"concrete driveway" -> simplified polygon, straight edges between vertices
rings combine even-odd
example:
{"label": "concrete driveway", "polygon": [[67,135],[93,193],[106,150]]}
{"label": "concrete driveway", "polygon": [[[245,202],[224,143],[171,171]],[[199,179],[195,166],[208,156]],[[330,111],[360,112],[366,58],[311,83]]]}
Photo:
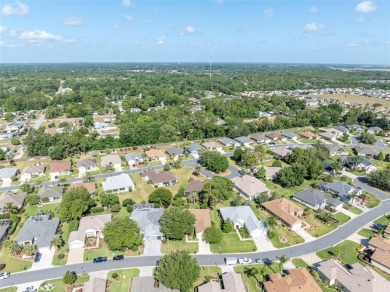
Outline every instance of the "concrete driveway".
{"label": "concrete driveway", "polygon": [[273,245],[271,241],[266,235],[261,235],[263,236],[255,236],[252,238],[257,248],[257,251],[268,251],[277,249],[273,246]]}
{"label": "concrete driveway", "polygon": [[161,255],[161,240],[145,240],[144,243],[144,251],[143,255]]}
{"label": "concrete driveway", "polygon": [[11,182],[13,181],[7,179],[5,180],[3,180],[2,187],[7,187],[11,186]]}
{"label": "concrete driveway", "polygon": [[301,236],[305,241],[306,242],[311,241],[317,239],[315,238],[309,234],[306,230],[302,229],[297,229],[299,230],[294,230],[297,234]]}
{"label": "concrete driveway", "polygon": [[203,237],[203,232],[199,232],[201,233],[197,234],[197,238],[199,243],[199,249],[198,254],[211,254],[210,244],[205,241]]}
{"label": "concrete driveway", "polygon": [[50,249],[49,247],[45,248],[40,248],[39,251],[41,254],[41,258],[39,262],[37,263],[33,262],[32,266],[30,270],[38,270],[50,268],[52,265],[52,261],[54,256],[55,250],[54,248]]}
{"label": "concrete driveway", "polygon": [[82,263],[83,261],[84,248],[80,247],[82,248],[70,248],[69,251],[68,257],[67,264],[71,264]]}
{"label": "concrete driveway", "polygon": [[123,170],[121,165],[114,165],[114,168],[116,172],[119,172]]}

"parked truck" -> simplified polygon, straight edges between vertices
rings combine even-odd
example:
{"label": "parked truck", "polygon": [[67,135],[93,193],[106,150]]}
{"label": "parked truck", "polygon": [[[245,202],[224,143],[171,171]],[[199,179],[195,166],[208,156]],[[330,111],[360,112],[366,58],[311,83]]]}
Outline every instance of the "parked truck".
{"label": "parked truck", "polygon": [[228,265],[232,265],[237,264],[237,258],[233,257],[226,257],[225,259],[225,263]]}

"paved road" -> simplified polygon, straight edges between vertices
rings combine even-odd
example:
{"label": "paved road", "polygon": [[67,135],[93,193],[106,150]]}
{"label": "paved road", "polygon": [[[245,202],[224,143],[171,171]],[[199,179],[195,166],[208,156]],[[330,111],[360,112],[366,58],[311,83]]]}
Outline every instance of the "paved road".
{"label": "paved road", "polygon": [[383,150],[390,151],[390,148],[388,148],[382,139],[377,139],[376,142],[377,147],[380,151],[381,148]]}
{"label": "paved road", "polygon": [[45,118],[45,114],[43,114],[45,113],[41,114],[39,118],[35,121],[35,123],[33,127],[35,130],[39,129],[39,128],[43,122]]}
{"label": "paved road", "polygon": [[358,177],[353,180],[353,184],[370,193],[373,194],[379,198],[383,201],[385,201],[390,200],[390,195],[386,195],[386,194],[378,190],[367,185],[367,178],[365,177]]}

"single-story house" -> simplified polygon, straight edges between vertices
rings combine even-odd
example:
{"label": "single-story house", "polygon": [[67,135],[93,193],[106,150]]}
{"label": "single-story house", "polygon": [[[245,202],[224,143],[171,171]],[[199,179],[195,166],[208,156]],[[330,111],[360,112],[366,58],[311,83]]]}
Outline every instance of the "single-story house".
{"label": "single-story house", "polygon": [[184,194],[188,196],[188,195],[195,194],[199,194],[203,191],[204,183],[205,185],[206,181],[195,180],[192,180],[190,181],[189,181],[184,191]]}
{"label": "single-story house", "polygon": [[285,198],[280,199],[276,199],[271,201],[265,202],[261,204],[267,212],[279,218],[281,222],[287,225],[290,229],[295,230],[299,229],[303,226],[303,222],[300,218],[303,214],[303,209],[297,205]]}
{"label": "single-story house", "polygon": [[129,166],[133,166],[134,167],[144,162],[144,160],[143,155],[139,152],[131,152],[133,153],[128,153],[124,155],[126,161]]}
{"label": "single-story house", "polygon": [[42,186],[41,186],[38,191],[37,194],[40,198],[43,203],[46,200],[48,200],[48,202],[58,202],[62,201],[62,197],[64,192],[64,187],[43,186]]}
{"label": "single-story house", "polygon": [[346,127],[349,131],[353,131],[352,130],[358,133],[362,133],[363,131],[363,130],[360,125],[354,124],[352,125],[347,125]]}
{"label": "single-story house", "polygon": [[101,163],[102,167],[109,167],[111,166],[117,169],[121,168],[122,161],[119,155],[109,155],[101,157]]}
{"label": "single-story house", "polygon": [[48,215],[29,216],[14,240],[22,246],[29,243],[35,245],[39,249],[48,248],[52,239],[57,236],[57,231],[60,221],[56,219],[50,219]]}
{"label": "single-story house", "polygon": [[318,135],[308,131],[305,131],[303,132],[298,133],[299,136],[305,139],[312,140],[319,140],[322,138]]}
{"label": "single-story house", "polygon": [[246,147],[250,147],[254,142],[254,141],[244,136],[240,137],[238,137],[233,140],[237,141],[241,145]]}
{"label": "single-story house", "polygon": [[286,275],[283,276],[279,273],[269,274],[269,280],[263,282],[264,290],[266,292],[297,291],[318,292],[322,292],[322,290],[315,280],[311,275],[306,268],[296,268],[288,270]]}
{"label": "single-story house", "polygon": [[197,292],[237,292],[246,291],[245,285],[242,278],[241,274],[240,274],[233,271],[231,272],[227,272],[221,275],[221,280],[220,282],[214,281],[207,282],[197,287]]}
{"label": "single-story house", "polygon": [[16,207],[20,210],[23,208],[25,200],[27,193],[24,192],[20,193],[15,193],[11,191],[8,191],[1,195],[0,196],[0,214],[8,213],[7,212],[7,204],[11,203],[12,205]]}
{"label": "single-story house", "polygon": [[70,174],[71,166],[71,162],[60,162],[58,163],[52,163],[50,169],[49,173],[50,173],[51,180],[58,180],[61,174],[62,175],[68,175]]}
{"label": "single-story house", "polygon": [[337,132],[335,131],[327,130],[329,131],[326,131],[319,133],[319,136],[324,139],[327,140],[331,141],[335,141],[337,140],[339,136]]}
{"label": "single-story house", "polygon": [[288,138],[284,137],[281,135],[277,133],[273,132],[269,133],[267,133],[264,135],[272,141],[284,141],[282,140],[286,141],[287,139]]}
{"label": "single-story house", "polygon": [[279,167],[264,167],[265,171],[265,176],[267,180],[273,180],[278,172],[283,168]]}
{"label": "single-story house", "polygon": [[130,218],[136,222],[140,228],[140,233],[144,235],[143,240],[146,241],[155,240],[159,240],[163,239],[163,234],[160,230],[160,218],[163,213],[163,209],[159,208],[153,208],[153,204],[139,205],[136,204],[132,213],[131,214]]}
{"label": "single-story house", "polygon": [[72,183],[71,186],[72,187],[76,188],[77,187],[83,187],[87,189],[87,190],[90,195],[95,195],[96,193],[96,186],[94,182],[74,182],[76,183]]}
{"label": "single-story house", "polygon": [[370,161],[365,157],[360,157],[360,160],[356,162],[355,160],[354,162],[354,157],[343,157],[339,160],[350,168],[353,169],[363,170],[367,173],[369,173],[377,170],[376,165],[375,167],[371,161]]}
{"label": "single-story house", "polygon": [[286,133],[282,133],[282,136],[286,137],[288,139],[293,141],[297,141],[299,139],[299,135],[295,134],[297,133],[289,132],[284,132]]}
{"label": "single-story house", "polygon": [[388,224],[388,225],[384,231],[384,235],[386,235],[390,237],[390,224]]}
{"label": "single-story house", "polygon": [[269,195],[271,191],[267,188],[265,184],[258,179],[252,176],[246,175],[242,176],[238,176],[232,179],[233,184],[234,182],[235,189],[239,192],[245,197],[250,200],[254,200],[258,195],[263,194]]}
{"label": "single-story house", "polygon": [[0,223],[0,242],[7,236],[9,228],[11,227],[12,223],[12,221],[10,220],[1,220]]}
{"label": "single-story house", "polygon": [[377,135],[378,134],[382,131],[383,131],[380,127],[374,126],[376,127],[370,127],[367,129],[367,133],[373,134]]}
{"label": "single-story house", "polygon": [[167,154],[172,158],[175,160],[182,156],[184,156],[184,149],[182,148],[176,147],[172,147],[174,148],[170,148],[166,150]]}
{"label": "single-story house", "polygon": [[164,152],[158,149],[151,149],[145,152],[145,153],[147,157],[151,160],[159,160],[162,164],[166,163],[167,157],[164,153]]}
{"label": "single-story house", "polygon": [[98,171],[99,169],[97,162],[95,158],[89,158],[91,159],[86,159],[78,161],[77,164],[76,164],[79,171],[84,173],[87,171]]}
{"label": "single-story house", "polygon": [[96,122],[94,122],[94,126],[96,130],[100,130],[108,127],[108,124],[104,123]]}
{"label": "single-story house", "polygon": [[103,191],[106,193],[110,192],[115,193],[125,192],[128,191],[132,191],[135,189],[135,185],[132,180],[128,174],[123,173],[118,175],[112,176],[107,178],[105,182],[102,182]]}
{"label": "single-story house", "polygon": [[353,196],[357,196],[361,194],[362,190],[356,188],[350,185],[340,181],[336,181],[331,183],[327,183],[325,182],[319,185],[319,188],[324,191],[327,192],[337,195],[340,200],[349,204],[353,203]]}
{"label": "single-story house", "polygon": [[197,144],[189,144],[183,147],[186,149],[187,149],[190,154],[191,155],[195,157],[196,158],[198,158],[199,154],[199,150],[200,151],[204,149],[201,145]]}
{"label": "single-story house", "polygon": [[260,134],[256,134],[252,136],[252,138],[255,142],[260,143],[270,143],[271,141],[272,140],[264,135]]}
{"label": "single-story house", "polygon": [[371,264],[388,273],[390,273],[390,240],[386,239],[381,236],[374,236],[369,240],[368,245],[369,248],[375,250],[371,257]]}
{"label": "single-story house", "polygon": [[325,148],[326,147],[329,149],[331,157],[332,156],[345,156],[349,154],[348,151],[345,150],[343,146],[335,144],[325,144]]}
{"label": "single-story house", "polygon": [[349,131],[349,129],[343,126],[333,126],[333,129],[341,133],[341,134],[348,133]]}
{"label": "single-story house", "polygon": [[153,185],[158,187],[176,184],[177,180],[170,171],[162,171],[158,173],[154,170],[149,170],[151,171],[146,171],[141,174],[142,177]]}
{"label": "single-story house", "polygon": [[112,220],[112,214],[104,214],[102,215],[96,215],[84,217],[83,216],[80,220],[79,226],[77,231],[72,231],[69,236],[69,248],[82,248],[85,246],[85,242],[86,238],[91,237],[95,237],[99,236],[100,240],[104,238],[102,231],[106,224]]}
{"label": "single-story house", "polygon": [[347,268],[337,261],[333,259],[318,263],[317,268],[320,278],[330,285],[336,285],[346,292],[355,292],[359,291],[366,292],[389,291],[390,285],[388,281],[368,266],[363,266],[358,263],[352,264]]}
{"label": "single-story house", "polygon": [[285,147],[275,147],[274,149],[270,149],[270,153],[275,156],[281,159],[283,159],[290,155],[292,152],[292,151]]}
{"label": "single-story house", "polygon": [[235,207],[228,207],[220,208],[219,211],[224,222],[228,219],[231,220],[235,228],[239,228],[244,227],[251,237],[260,236],[266,234],[267,228],[265,222],[259,221],[258,219],[249,206],[237,206]]}
{"label": "single-story house", "polygon": [[32,166],[24,167],[21,173],[21,181],[24,182],[30,181],[33,177],[35,177],[44,176],[45,174],[46,167],[43,165],[34,165]]}
{"label": "single-story house", "polygon": [[92,277],[89,281],[85,282],[83,288],[82,292],[106,292],[107,280],[102,278],[94,277]]}
{"label": "single-story house", "polygon": [[298,192],[293,195],[293,199],[302,204],[314,210],[323,209],[325,209],[326,205],[330,205],[334,210],[338,211],[342,208],[343,204],[343,202],[330,196],[328,196],[324,193],[311,188],[304,190]]}
{"label": "single-story house", "polygon": [[166,287],[152,276],[144,276],[142,277],[138,276],[134,276],[131,282],[131,285],[130,292],[179,292],[179,290],[173,290]]}
{"label": "single-story house", "polygon": [[357,155],[361,156],[368,157],[376,158],[378,154],[379,153],[375,150],[371,148],[367,147],[366,147],[357,146],[353,148]]}
{"label": "single-story house", "polygon": [[231,148],[233,147],[236,148],[240,146],[240,143],[230,138],[226,137],[218,139],[218,142],[224,146],[224,147]]}
{"label": "single-story house", "polygon": [[222,145],[219,144],[215,142],[211,141],[212,142],[206,142],[202,144],[203,147],[208,150],[222,151],[223,148]]}
{"label": "single-story house", "polygon": [[195,234],[199,236],[203,234],[204,230],[209,227],[211,227],[211,221],[210,214],[208,209],[189,209],[190,213],[194,215],[196,220],[195,223]]}
{"label": "single-story house", "polygon": [[17,168],[11,167],[8,167],[4,168],[0,168],[0,180],[5,181],[11,181],[11,177],[17,175],[19,171]]}

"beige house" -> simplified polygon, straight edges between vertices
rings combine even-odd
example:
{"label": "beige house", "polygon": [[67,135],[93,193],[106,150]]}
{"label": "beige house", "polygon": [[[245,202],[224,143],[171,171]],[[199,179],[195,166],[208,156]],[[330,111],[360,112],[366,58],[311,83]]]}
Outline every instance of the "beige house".
{"label": "beige house", "polygon": [[234,182],[235,189],[248,199],[250,200],[254,200],[258,195],[263,194],[270,195],[270,191],[263,182],[256,178],[248,175],[245,175],[241,177],[236,177],[232,179],[233,184]]}
{"label": "beige house", "polygon": [[368,247],[374,250],[375,250],[371,257],[371,264],[388,273],[390,273],[390,240],[384,238],[380,236],[374,236],[376,237],[372,237],[368,243]]}
{"label": "beige house", "polygon": [[303,214],[303,209],[297,205],[285,198],[277,199],[270,201],[262,203],[262,205],[268,213],[275,216],[279,218],[281,222],[287,225],[290,229],[295,230],[300,229],[304,224],[300,218]]}
{"label": "beige house", "polygon": [[21,180],[22,182],[26,182],[30,181],[33,177],[37,177],[44,176],[46,167],[43,165],[32,165],[34,166],[29,166],[24,168],[21,173]]}
{"label": "beige house", "polygon": [[167,155],[162,151],[157,149],[151,149],[145,152],[145,153],[147,157],[151,160],[159,160],[162,164],[166,163],[167,159]]}
{"label": "beige house", "polygon": [[223,148],[222,145],[219,144],[215,142],[210,141],[212,142],[206,142],[202,144],[203,147],[208,150],[221,151],[222,151]]}

